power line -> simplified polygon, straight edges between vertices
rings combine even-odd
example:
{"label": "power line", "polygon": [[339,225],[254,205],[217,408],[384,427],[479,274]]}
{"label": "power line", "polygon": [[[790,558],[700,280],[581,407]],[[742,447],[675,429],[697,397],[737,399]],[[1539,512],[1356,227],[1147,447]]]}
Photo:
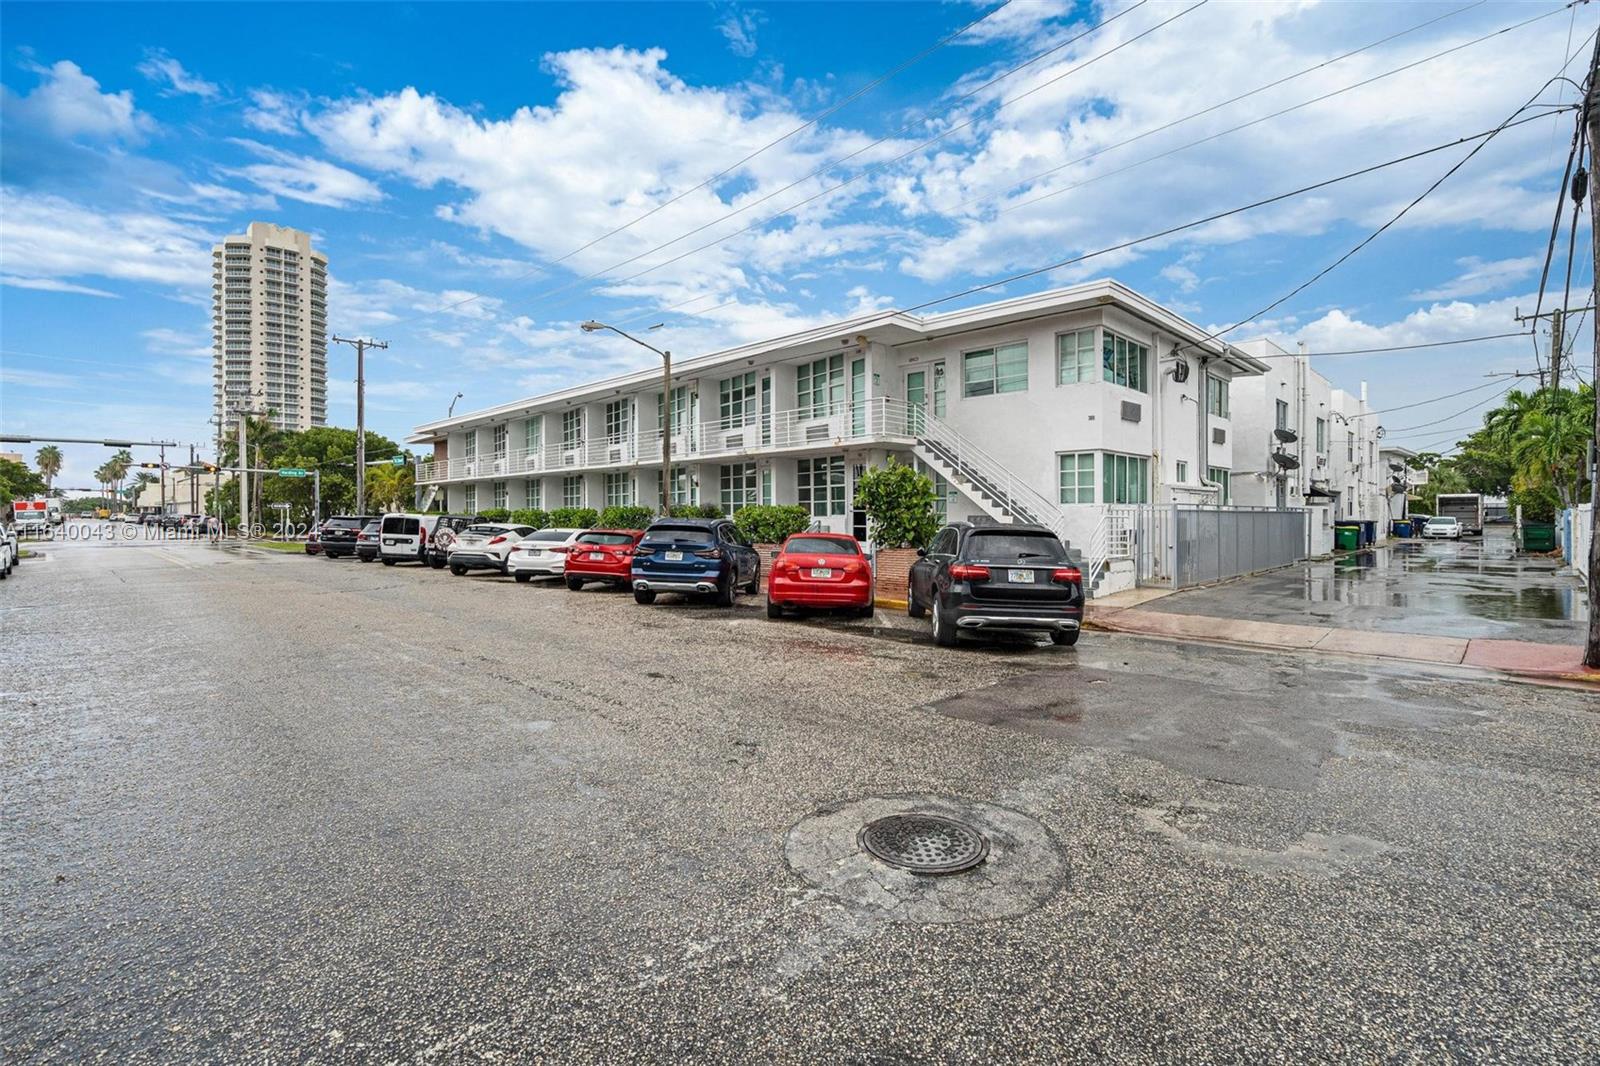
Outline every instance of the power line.
{"label": "power line", "polygon": [[[1500,384],[1496,379],[1469,388],[1446,394],[1426,400],[1379,410],[1360,413],[1352,417],[1358,418],[1391,413],[1423,406],[1475,392]],[[1508,391],[1511,386],[1507,386],[1503,391]]]}
{"label": "power line", "polygon": [[[792,182],[732,211],[661,244],[595,272],[581,276],[532,298],[536,299],[553,296],[643,258],[758,206],[916,127],[919,123],[912,121],[854,151],[824,164]],[[956,98],[952,106],[960,104],[998,83],[1145,5],[1150,0],[1137,0],[1132,5],[1100,21],[1074,36],[1043,50]],[[995,112],[1053,83],[1111,52],[1107,52],[1070,69],[1065,73],[996,106]],[[392,327],[444,312],[481,298],[483,294],[475,294],[460,301],[392,323]],[[917,151],[971,124],[975,118],[947,128],[911,150]],[[864,176],[904,158],[908,153],[871,167],[824,192],[848,185]],[[1207,2],[1200,0],[1196,4],[1111,50],[1116,51]],[[763,224],[817,198],[813,196],[763,220]],[[722,239],[729,239],[747,230],[741,230]]]}
{"label": "power line", "polygon": [[[1303,354],[1309,357],[1321,357],[1350,356],[1425,349],[1525,336],[1528,331],[1516,331],[1504,333],[1421,343],[1370,348],[1327,351],[1309,351]],[[1286,353],[1253,356],[1263,360],[1299,357],[1301,353]]]}
{"label": "power line", "polygon": [[1504,130],[1561,113],[1552,111],[1504,124],[1493,129],[1465,136],[1298,188],[1145,235],[964,289],[957,292],[898,309],[908,313],[1000,287],[1057,270],[1266,206],[1468,143],[1490,137]]}
{"label": "power line", "polygon": [[1460,411],[1429,422],[1408,427],[1401,427],[1387,432],[1395,433],[1408,432],[1433,427],[1481,407],[1486,404],[1498,399],[1517,385],[1514,379],[1498,392],[1478,401]]}

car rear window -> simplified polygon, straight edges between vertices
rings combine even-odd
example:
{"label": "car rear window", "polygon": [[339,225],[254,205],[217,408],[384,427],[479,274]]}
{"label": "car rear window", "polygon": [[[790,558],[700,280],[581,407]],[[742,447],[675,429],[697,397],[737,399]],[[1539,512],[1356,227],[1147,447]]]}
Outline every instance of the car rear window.
{"label": "car rear window", "polygon": [[382,520],[382,533],[392,535],[417,535],[420,530],[419,522],[416,518],[400,516],[391,516]]}
{"label": "car rear window", "polygon": [[351,518],[333,517],[326,521],[324,529],[352,529],[357,530],[361,529],[364,524],[364,520],[357,518]]}
{"label": "car rear window", "polygon": [[377,533],[380,528],[380,523],[375,521],[366,524],[361,531],[364,533]]}
{"label": "car rear window", "polygon": [[796,537],[790,540],[784,548],[785,552],[807,554],[841,554],[854,555],[861,554],[855,542],[839,538],[819,537]]}
{"label": "car rear window", "polygon": [[704,527],[690,527],[656,526],[646,532],[644,542],[651,544],[711,544],[715,542],[715,536],[713,531]]}
{"label": "car rear window", "polygon": [[571,530],[550,528],[538,530],[528,535],[525,539],[538,542],[561,542],[567,540],[571,535]]}
{"label": "car rear window", "polygon": [[496,535],[508,531],[513,527],[491,524],[481,524],[468,527],[465,532],[469,533],[487,535]]}
{"label": "car rear window", "polygon": [[578,538],[580,543],[607,545],[621,545],[633,543],[633,538],[630,534],[622,533],[587,533]]}
{"label": "car rear window", "polygon": [[1002,530],[978,530],[969,535],[963,555],[965,559],[981,562],[1033,562],[1041,564],[1063,563],[1069,561],[1065,549],[1057,537],[1047,533],[1024,533]]}

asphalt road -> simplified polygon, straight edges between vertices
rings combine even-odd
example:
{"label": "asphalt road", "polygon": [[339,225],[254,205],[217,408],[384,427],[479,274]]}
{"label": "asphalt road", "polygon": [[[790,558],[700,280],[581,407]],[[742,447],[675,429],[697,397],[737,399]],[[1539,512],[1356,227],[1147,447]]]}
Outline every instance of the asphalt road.
{"label": "asphalt road", "polygon": [[[1600,718],[1592,695],[1433,673],[1088,634],[1076,650],[1024,643],[939,650],[907,629],[767,621],[752,600],[732,612],[437,572],[182,545],[58,543],[0,587],[0,768],[3,772],[0,1054],[7,1062],[292,1061],[890,1062],[1415,1059],[1591,1062],[1600,1052],[1600,913]],[[989,835],[993,850],[977,872],[932,880],[889,870],[851,846],[859,821],[912,807],[960,818]]]}

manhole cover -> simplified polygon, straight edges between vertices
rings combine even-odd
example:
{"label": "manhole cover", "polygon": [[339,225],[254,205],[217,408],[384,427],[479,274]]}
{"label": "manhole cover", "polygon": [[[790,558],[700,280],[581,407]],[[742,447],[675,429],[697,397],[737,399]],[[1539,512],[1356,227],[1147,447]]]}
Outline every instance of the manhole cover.
{"label": "manhole cover", "polygon": [[962,872],[981,864],[988,855],[989,843],[985,836],[971,827],[950,819],[926,814],[898,814],[878,819],[865,825],[858,836],[863,848],[881,861],[917,874],[938,875]]}

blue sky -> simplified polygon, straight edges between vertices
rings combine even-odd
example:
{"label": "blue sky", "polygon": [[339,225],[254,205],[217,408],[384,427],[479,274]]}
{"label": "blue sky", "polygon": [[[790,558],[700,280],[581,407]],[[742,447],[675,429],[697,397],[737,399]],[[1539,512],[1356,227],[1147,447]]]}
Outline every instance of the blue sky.
{"label": "blue sky", "polygon": [[[907,306],[1496,126],[1564,64],[1580,81],[1597,13],[1552,3],[1206,3],[994,1],[974,3],[114,5],[7,3],[0,7],[3,150],[0,177],[0,426],[7,432],[210,441],[209,246],[255,219],[306,228],[330,259],[332,329],[389,341],[369,364],[369,424],[394,437],[443,414],[457,390],[467,411],[643,364],[649,354],[575,328],[586,317],[664,326],[658,340],[687,356],[876,308]],[[1425,342],[1513,330],[1512,309],[1531,307],[1573,120],[1565,114],[1505,131],[1396,227],[1323,282],[1228,337],[1304,341],[1315,351]],[[998,290],[995,298],[1109,274],[1210,327],[1229,326],[1292,289],[1395,213],[1467,152],[1463,147]],[[1319,369],[1351,391],[1366,379],[1378,408],[1421,401],[1533,363],[1533,343],[1525,339],[1319,362]],[[353,425],[353,356],[330,352],[330,421]],[[101,450],[70,448],[64,484],[85,484]],[[1475,422],[1472,411],[1396,441],[1425,445]],[[1401,427],[1460,410],[1465,399],[1406,411]],[[978,25],[879,84],[873,82],[985,13]],[[1230,132],[1231,128],[1334,91],[1336,96]],[[1574,290],[1589,285],[1587,245],[1580,244]],[[1282,83],[1194,118],[1190,115],[1282,79]],[[1572,102],[1574,89],[1555,85],[1540,100]],[[1543,15],[1530,24],[1474,45],[1476,37]]]}

